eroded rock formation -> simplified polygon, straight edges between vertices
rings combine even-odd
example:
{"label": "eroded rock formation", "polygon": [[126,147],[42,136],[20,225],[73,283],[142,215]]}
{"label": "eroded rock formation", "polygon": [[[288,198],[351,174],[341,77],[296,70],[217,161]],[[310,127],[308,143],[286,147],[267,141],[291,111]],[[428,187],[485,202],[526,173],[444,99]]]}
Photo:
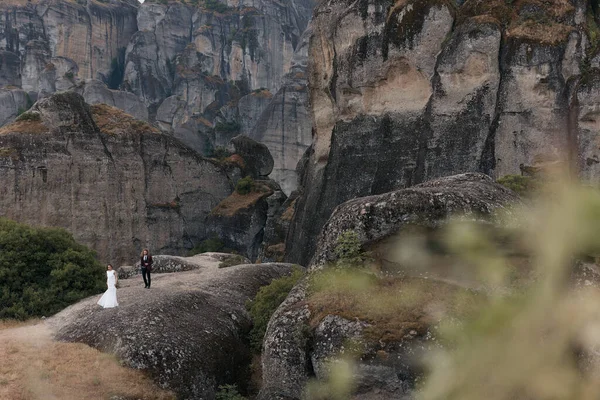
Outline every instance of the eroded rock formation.
{"label": "eroded rock formation", "polygon": [[319,4],[313,16],[309,58],[309,92],[314,131],[313,141],[302,170],[302,193],[296,207],[296,213],[287,242],[288,260],[307,264],[315,248],[316,237],[336,206],[355,197],[382,193],[453,173],[480,171],[497,178],[510,174],[519,174],[549,163],[575,164],[585,178],[596,177],[598,152],[595,110],[600,100],[595,88],[598,64],[596,53],[597,8],[589,1],[556,0],[545,2],[534,0],[508,2],[493,0],[469,0],[455,4],[445,0],[362,2],[332,0]]}
{"label": "eroded rock formation", "polygon": [[64,227],[74,234],[76,239],[98,251],[103,260],[131,262],[139,252],[139,248],[149,246],[155,252],[181,254],[206,236],[205,220],[212,209],[232,192],[233,184],[225,170],[215,161],[203,158],[171,137],[163,134],[142,121],[138,121],[117,109],[104,105],[89,107],[78,94],[66,93],[51,96],[38,102],[16,122],[0,129],[0,215],[16,220],[32,224]]}
{"label": "eroded rock formation", "polygon": [[[329,371],[328,362],[348,348],[349,339],[357,342],[362,354],[354,371],[353,382],[356,386],[356,396],[352,399],[410,399],[420,370],[414,363],[416,354],[430,346],[431,333],[429,329],[436,322],[427,310],[449,301],[464,289],[454,283],[446,283],[431,276],[423,280],[416,276],[400,279],[397,296],[403,288],[419,287],[427,295],[412,308],[405,321],[401,320],[396,327],[381,330],[392,335],[384,338],[373,333],[377,326],[370,322],[372,315],[348,317],[357,310],[347,310],[338,304],[325,308],[314,309],[310,294],[308,278],[295,287],[271,318],[265,338],[263,356],[263,388],[259,396],[261,400],[284,399],[289,400],[302,398],[306,383],[313,374],[319,379],[326,379]],[[379,195],[354,199],[339,206],[325,226],[318,242],[317,251],[310,265],[311,272],[325,268],[334,258],[333,251],[338,237],[347,229],[356,232],[361,243],[372,250],[385,245],[385,240],[407,227],[436,228],[445,223],[449,217],[461,215],[473,221],[486,221],[519,201],[517,195],[492,181],[487,175],[471,173],[442,178],[409,188]]]}
{"label": "eroded rock formation", "polygon": [[121,280],[118,292],[119,308],[103,309],[96,305],[97,296],[80,302],[66,309],[52,318],[49,322],[59,340],[85,343],[104,352],[115,354],[126,366],[147,371],[162,386],[174,390],[181,399],[213,399],[220,384],[237,384],[242,391],[246,386],[251,358],[247,337],[252,322],[245,306],[247,300],[253,298],[259,288],[274,279],[291,273],[293,266],[289,264],[240,265],[219,269],[220,257],[216,253],[175,260],[194,268],[185,272],[154,274],[150,291],[145,289],[139,277]]}

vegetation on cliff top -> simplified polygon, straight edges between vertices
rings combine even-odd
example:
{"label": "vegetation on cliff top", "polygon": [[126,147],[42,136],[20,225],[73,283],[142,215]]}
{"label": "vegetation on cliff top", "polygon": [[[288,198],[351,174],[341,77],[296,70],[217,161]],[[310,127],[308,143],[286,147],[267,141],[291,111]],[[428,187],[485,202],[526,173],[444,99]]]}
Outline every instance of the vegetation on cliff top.
{"label": "vegetation on cliff top", "polygon": [[472,17],[488,17],[498,22],[505,28],[508,37],[520,38],[552,45],[564,42],[573,28],[567,22],[576,10],[569,0],[468,0],[458,9],[457,23],[462,23]]}
{"label": "vegetation on cliff top", "polygon": [[0,219],[0,318],[25,319],[34,316],[49,316],[85,297],[102,292],[105,287],[105,278],[104,269],[97,260],[94,253],[84,246],[77,243],[69,233],[64,230],[55,228],[34,228],[5,219]]}
{"label": "vegetation on cliff top", "polygon": [[146,122],[139,120],[119,109],[105,104],[98,104],[90,106],[93,118],[96,124],[102,133],[109,135],[114,135],[131,132],[136,134],[149,133],[160,133],[157,129],[153,127]]}

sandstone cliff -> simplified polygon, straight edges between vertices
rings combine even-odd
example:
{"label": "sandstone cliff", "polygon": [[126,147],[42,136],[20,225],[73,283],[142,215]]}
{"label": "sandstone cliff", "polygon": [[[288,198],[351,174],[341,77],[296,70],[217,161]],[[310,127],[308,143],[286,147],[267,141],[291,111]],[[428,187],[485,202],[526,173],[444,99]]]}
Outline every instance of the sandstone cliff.
{"label": "sandstone cliff", "polygon": [[336,206],[354,197],[382,193],[453,173],[481,171],[498,178],[508,174],[518,174],[548,163],[559,163],[575,165],[584,177],[597,177],[598,156],[596,110],[600,100],[596,86],[598,73],[598,26],[597,4],[581,0],[523,0],[508,2],[497,0],[469,0],[456,3],[444,0],[361,2],[332,0],[321,3],[314,12],[309,57],[309,90],[314,132],[313,141],[302,170],[302,192],[287,241],[288,260],[306,264],[314,251],[316,237]]}
{"label": "sandstone cliff", "polygon": [[[287,103],[295,103],[298,96],[302,98],[298,113],[290,118],[271,107],[285,127],[280,130],[266,125],[255,136],[260,138],[270,129],[267,142],[276,158],[275,179],[285,180],[285,190],[288,194],[296,183],[295,165],[310,141],[309,126],[304,107],[306,93],[304,82],[289,82],[289,77],[298,76],[295,52],[307,53],[302,37],[312,10],[312,0],[297,0],[284,4],[274,0],[225,2],[191,0],[147,1],[140,5],[136,0],[11,0],[0,3],[0,86],[8,89],[21,88],[34,100],[57,91],[70,90],[78,92],[91,104],[105,103],[122,109],[140,119],[149,120],[203,155],[210,155],[217,146],[226,146],[230,139],[240,133],[250,135],[265,109],[282,86],[287,86]],[[0,117],[0,127],[28,106],[3,99],[4,108]]]}
{"label": "sandstone cliff", "polygon": [[75,78],[86,79],[100,79],[108,83],[122,63],[126,48],[131,37],[137,29],[136,16],[138,4],[137,0],[117,0],[103,1],[95,0],[75,1],[53,0],[35,0],[29,1],[10,0],[0,3],[0,49],[6,50],[1,57],[10,61],[1,83],[22,86],[27,92],[52,91],[57,85],[65,87]]}
{"label": "sandstone cliff", "polygon": [[104,261],[131,262],[142,247],[150,246],[155,252],[178,254],[192,247],[206,236],[205,220],[212,209],[233,191],[233,183],[225,170],[216,161],[205,159],[172,138],[114,108],[104,105],[89,107],[78,94],[68,93],[54,95],[36,103],[30,111],[21,115],[17,121],[0,129],[0,215],[29,224],[63,227],[72,232],[76,239],[96,250]]}

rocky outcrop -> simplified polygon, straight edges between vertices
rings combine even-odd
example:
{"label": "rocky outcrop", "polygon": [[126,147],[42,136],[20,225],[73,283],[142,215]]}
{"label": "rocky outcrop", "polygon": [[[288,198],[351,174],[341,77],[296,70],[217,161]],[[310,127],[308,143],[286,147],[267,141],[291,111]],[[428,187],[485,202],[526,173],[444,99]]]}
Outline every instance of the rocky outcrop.
{"label": "rocky outcrop", "polygon": [[[139,30],[132,39],[127,51],[124,79],[124,87],[138,95],[149,108],[151,116],[156,115],[158,119],[174,130],[181,126],[202,124],[206,119],[212,122],[221,108],[236,107],[240,98],[255,90],[276,92],[279,88],[284,75],[288,72],[294,50],[307,24],[312,6],[310,1],[296,1],[286,4],[268,0],[260,2],[229,4],[214,2],[195,5],[177,1],[165,5],[146,1],[140,8],[138,19]],[[241,110],[234,110],[235,121],[241,125],[239,116],[247,115],[248,109],[243,101]],[[231,122],[232,115],[221,115],[222,122]]]}
{"label": "rocky outcrop", "polygon": [[96,80],[92,80],[78,84],[74,91],[82,95],[87,104],[106,104],[118,108],[131,115],[136,119],[146,121],[148,120],[148,110],[138,97],[131,93],[123,91],[109,89],[103,82]]}
{"label": "rocky outcrop", "polygon": [[147,371],[162,386],[176,391],[179,398],[194,399],[213,399],[220,384],[237,384],[240,389],[244,390],[251,360],[247,337],[252,322],[245,306],[247,300],[253,298],[259,288],[274,279],[290,273],[293,266],[288,264],[241,265],[225,268],[218,268],[219,258],[212,255],[201,255],[185,259],[188,264],[194,264],[196,268],[185,272],[153,275],[152,289],[145,290],[140,278],[119,281],[120,287],[117,292],[119,307],[112,309],[103,309],[96,305],[98,296],[82,301],[66,309],[50,319],[49,324],[54,329],[57,340],[85,343],[104,352],[115,354],[126,366]]}
{"label": "rocky outcrop", "polygon": [[[339,304],[315,309],[310,295],[309,280],[305,280],[296,286],[271,318],[265,338],[262,361],[264,382],[259,399],[300,399],[308,379],[314,375],[320,380],[328,377],[328,361],[348,349],[349,339],[357,343],[362,355],[354,371],[353,381],[357,386],[355,399],[397,399],[410,398],[421,370],[414,364],[415,355],[432,345],[430,328],[436,320],[427,314],[433,305],[451,301],[454,295],[463,291],[460,287],[430,279],[411,278],[399,279],[397,295],[404,288],[418,287],[426,296],[411,308],[406,320],[399,320],[394,328],[384,328],[393,335],[384,338],[374,334],[373,315],[348,317],[357,310],[345,310]],[[312,272],[323,268],[334,258],[333,251],[338,237],[347,230],[355,231],[363,247],[373,249],[385,244],[386,239],[409,226],[436,228],[443,224],[449,217],[461,215],[471,220],[485,221],[502,212],[511,204],[519,201],[517,195],[494,182],[484,174],[464,174],[435,180],[409,188],[379,195],[355,199],[339,206],[325,226],[318,242],[316,254],[310,266]]]}
{"label": "rocky outcrop", "polygon": [[[11,1],[0,3],[0,49],[6,50],[0,56],[0,64],[8,63],[10,72],[1,74],[12,78],[10,82],[6,77],[3,83],[21,86],[28,92],[36,92],[48,89],[45,84],[54,69],[58,69],[58,74],[54,74],[54,79],[59,81],[81,79],[99,79],[109,84],[118,85],[114,78],[119,75],[119,69],[123,69],[123,57],[130,38],[137,29],[136,17],[138,2],[134,0],[116,0],[106,1],[88,0],[79,2],[58,0]],[[77,67],[65,71],[61,66],[65,62]]]}
{"label": "rocky outcrop", "polygon": [[308,40],[311,35],[310,27],[304,33],[294,55],[290,71],[284,78],[284,83],[268,104],[254,127],[250,136],[256,140],[267,145],[274,159],[274,167],[271,178],[280,184],[284,193],[289,196],[297,187],[299,178],[296,172],[296,166],[312,141],[311,123],[308,102],[307,76],[306,72],[308,59]]}
{"label": "rocky outcrop", "polygon": [[282,206],[287,197],[276,182],[267,178],[273,168],[273,158],[265,145],[257,142],[243,135],[238,135],[230,141],[228,148],[233,154],[225,162],[239,166],[240,178],[245,177],[245,187],[236,187],[236,191],[217,205],[212,211],[207,222],[212,235],[220,238],[224,243],[226,247],[231,248],[255,262],[261,254],[265,237],[265,229],[271,226],[276,215],[280,215]]}
{"label": "rocky outcrop", "polygon": [[28,109],[31,105],[31,99],[27,93],[20,89],[0,89],[0,127],[12,121],[21,113]]}
{"label": "rocky outcrop", "polygon": [[302,165],[301,194],[287,242],[287,256],[290,261],[307,264],[314,250],[317,236],[336,206],[355,197],[378,194],[454,173],[480,171],[498,178],[510,174],[520,174],[550,163],[579,163],[581,174],[589,178],[594,174],[596,152],[592,112],[597,101],[593,82],[597,73],[592,42],[599,19],[589,1],[516,2],[469,0],[454,5],[445,0],[352,3],[344,0],[333,0],[320,4],[315,11],[310,42],[308,81],[314,136],[306,161]]}
{"label": "rocky outcrop", "polygon": [[0,129],[0,215],[29,224],[63,227],[70,231],[77,240],[95,249],[104,261],[121,262],[135,260],[142,247],[149,247],[154,252],[177,254],[184,253],[206,237],[206,219],[213,208],[233,190],[228,174],[216,161],[205,159],[172,138],[114,108],[104,105],[88,106],[79,95],[72,93],[52,95],[36,103],[30,111],[21,115],[18,121]]}

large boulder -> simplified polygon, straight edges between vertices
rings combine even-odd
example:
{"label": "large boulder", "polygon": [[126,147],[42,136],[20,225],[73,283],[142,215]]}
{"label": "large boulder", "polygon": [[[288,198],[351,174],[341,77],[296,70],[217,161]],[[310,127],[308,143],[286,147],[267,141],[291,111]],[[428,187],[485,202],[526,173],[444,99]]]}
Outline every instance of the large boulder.
{"label": "large boulder", "polygon": [[252,322],[245,306],[247,300],[253,298],[259,288],[274,279],[290,273],[294,266],[287,264],[249,264],[219,269],[220,257],[213,255],[199,255],[186,259],[187,263],[196,265],[195,269],[184,272],[154,275],[151,289],[145,289],[140,278],[120,281],[117,293],[119,307],[112,309],[103,309],[96,305],[97,296],[82,301],[66,309],[52,318],[49,322],[58,340],[85,343],[102,351],[114,354],[127,366],[147,371],[162,386],[176,391],[180,399],[213,399],[218,386],[224,384],[237,384],[244,389],[251,359],[247,338]]}
{"label": "large boulder", "polygon": [[274,161],[272,156],[267,146],[243,135],[239,135],[231,139],[229,146],[229,150],[233,153],[237,154],[242,157],[244,165],[245,172],[254,178],[266,177],[273,171]]}
{"label": "large boulder", "polygon": [[[285,399],[300,399],[310,376],[314,374],[320,380],[328,377],[328,362],[342,351],[350,340],[360,343],[362,355],[355,370],[354,380],[357,385],[356,399],[400,399],[411,396],[420,372],[411,355],[432,345],[430,328],[435,322],[435,317],[430,314],[431,310],[451,301],[455,294],[467,294],[462,287],[435,279],[422,279],[416,276],[401,279],[395,283],[399,290],[420,287],[424,297],[397,319],[394,326],[385,328],[382,336],[372,336],[377,327],[370,315],[352,315],[356,310],[345,310],[338,305],[314,307],[310,295],[309,280],[305,280],[295,287],[270,320],[265,338],[263,356],[263,388],[259,396],[260,400]],[[338,236],[349,229],[355,232],[363,246],[373,248],[406,227],[418,226],[436,229],[453,215],[485,222],[501,212],[507,211],[510,204],[519,202],[518,196],[482,174],[470,173],[435,180],[409,188],[380,195],[354,199],[339,206],[323,229],[317,245],[317,251],[310,266],[311,272],[325,268],[334,257],[333,252]]]}

